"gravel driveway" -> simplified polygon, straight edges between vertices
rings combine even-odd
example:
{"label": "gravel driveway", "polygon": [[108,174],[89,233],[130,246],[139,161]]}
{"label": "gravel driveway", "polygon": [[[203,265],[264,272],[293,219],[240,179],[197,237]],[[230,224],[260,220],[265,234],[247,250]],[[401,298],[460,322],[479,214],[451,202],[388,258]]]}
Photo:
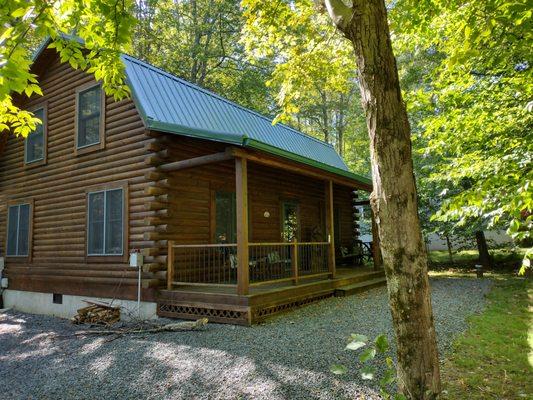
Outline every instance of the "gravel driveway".
{"label": "gravel driveway", "polygon": [[[359,380],[353,352],[343,350],[349,333],[362,333],[372,338],[386,331],[392,339],[391,318],[387,309],[386,288],[377,288],[364,293],[344,298],[332,298],[271,319],[261,325],[252,328],[213,324],[200,332],[166,333],[123,337],[110,341],[108,337],[78,337],[71,334],[79,328],[62,319],[11,312],[0,313],[0,397],[6,399],[204,399],[377,399],[376,391],[369,382]],[[455,337],[466,328],[466,317],[484,309],[484,296],[491,287],[491,280],[438,278],[431,281],[435,320],[441,355],[446,353]],[[348,375],[339,378],[328,372],[331,363],[342,363],[350,367]]]}

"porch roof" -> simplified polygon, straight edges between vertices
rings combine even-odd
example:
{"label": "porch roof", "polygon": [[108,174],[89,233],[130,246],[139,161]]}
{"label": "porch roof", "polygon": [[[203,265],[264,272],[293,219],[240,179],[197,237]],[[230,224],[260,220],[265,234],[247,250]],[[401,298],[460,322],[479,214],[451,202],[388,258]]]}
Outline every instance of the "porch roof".
{"label": "porch roof", "polygon": [[123,55],[128,85],[131,89],[134,100],[148,128],[160,131],[227,143],[243,147],[256,149],[315,167],[369,185],[372,181],[366,177],[352,173],[348,168],[340,156],[330,144],[312,137],[281,123],[273,124],[270,118],[232,102],[216,94],[170,74],[149,64],[128,55]]}

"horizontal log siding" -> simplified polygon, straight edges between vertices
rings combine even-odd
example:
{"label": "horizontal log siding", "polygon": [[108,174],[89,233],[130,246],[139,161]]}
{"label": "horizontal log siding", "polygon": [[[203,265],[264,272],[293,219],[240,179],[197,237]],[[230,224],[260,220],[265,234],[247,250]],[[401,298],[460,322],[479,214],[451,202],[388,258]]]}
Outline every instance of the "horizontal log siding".
{"label": "horizontal log siding", "polygon": [[[129,201],[129,249],[151,247],[154,243],[144,238],[146,232],[154,229],[145,225],[145,219],[156,215],[153,211],[146,210],[145,203],[155,198],[144,193],[148,182],[144,175],[155,168],[144,163],[148,154],[143,146],[155,139],[147,135],[142,122],[132,101],[128,99],[117,102],[108,96],[105,108],[105,149],[77,156],[74,152],[75,94],[76,88],[89,82],[95,82],[93,77],[59,62],[48,50],[42,57],[54,59],[37,61],[49,64],[39,78],[44,97],[32,98],[22,106],[29,108],[47,101],[48,127],[48,156],[46,165],[29,168],[24,167],[24,141],[11,135],[0,160],[0,254],[5,254],[6,216],[6,202],[30,198],[34,200],[33,225],[33,253],[31,262],[7,262],[6,271],[11,289],[61,293],[79,295],[116,297],[128,299],[136,299],[137,272],[125,262],[88,262],[86,256],[86,187],[128,181]],[[153,281],[154,275],[147,271],[143,276],[145,287]],[[147,289],[142,293],[146,300],[153,298],[153,289]],[[146,262],[155,262],[154,258],[149,257]]]}
{"label": "horizontal log siding", "polygon": [[[279,242],[281,238],[281,204],[283,200],[296,200],[300,208],[301,232],[300,239],[304,241],[325,240],[325,213],[324,209],[325,193],[323,181],[250,162],[248,166],[249,203],[250,211],[250,226],[249,233],[251,242]],[[168,193],[169,215],[158,220],[165,228],[154,234],[157,240],[172,240],[179,244],[202,244],[214,242],[213,192],[218,190],[235,191],[235,174],[234,161],[226,161],[184,170],[165,173],[163,177],[168,178],[169,186],[164,190]],[[175,161],[225,151],[225,144],[209,142],[188,138],[181,138],[177,141],[159,139],[169,151],[169,159]],[[337,202],[344,209],[343,217],[351,218],[351,201],[349,188],[345,188],[342,199]],[[321,237],[313,238],[311,233],[316,226],[322,233]],[[346,223],[347,234],[349,238],[351,220]],[[267,219],[264,215],[267,210],[270,215]],[[167,252],[163,249],[155,251]]]}

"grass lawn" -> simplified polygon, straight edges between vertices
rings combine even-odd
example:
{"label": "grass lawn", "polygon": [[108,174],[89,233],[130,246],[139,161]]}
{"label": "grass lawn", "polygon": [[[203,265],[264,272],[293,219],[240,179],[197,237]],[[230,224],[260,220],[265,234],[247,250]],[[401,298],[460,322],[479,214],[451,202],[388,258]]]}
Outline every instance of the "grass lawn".
{"label": "grass lawn", "polygon": [[[527,249],[525,248],[502,248],[488,251],[493,257],[496,264],[522,260]],[[454,264],[458,265],[462,263],[471,263],[479,259],[477,250],[463,250],[465,251],[453,252],[453,258]],[[431,251],[429,254],[429,258],[431,262],[441,264],[446,264],[450,263],[448,251]]]}
{"label": "grass lawn", "polygon": [[482,314],[471,317],[468,330],[456,342],[452,353],[442,365],[441,370],[444,392],[442,398],[447,399],[533,399],[533,329],[530,312],[533,301],[533,291],[531,282],[506,275],[495,276],[495,285],[488,296],[487,307]]}

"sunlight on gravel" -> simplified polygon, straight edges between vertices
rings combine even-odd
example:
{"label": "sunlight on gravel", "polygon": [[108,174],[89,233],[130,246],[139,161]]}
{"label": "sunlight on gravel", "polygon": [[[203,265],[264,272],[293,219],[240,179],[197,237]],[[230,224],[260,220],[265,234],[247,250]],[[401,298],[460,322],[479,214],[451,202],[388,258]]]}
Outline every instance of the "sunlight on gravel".
{"label": "sunlight on gravel", "polygon": [[[46,316],[21,314],[11,311],[0,314],[0,383],[2,387],[2,399],[90,399],[94,398],[123,399],[378,399],[377,390],[372,384],[359,378],[354,353],[343,350],[350,333],[362,333],[372,338],[383,332],[393,338],[386,288],[382,287],[350,297],[328,299],[270,319],[263,324],[251,327],[211,324],[203,331],[191,332],[146,334],[116,338],[74,335],[75,331],[87,328],[74,326],[68,321]],[[449,350],[455,337],[467,327],[466,318],[484,308],[484,296],[492,286],[490,280],[436,278],[431,280],[434,312],[441,356]],[[350,373],[340,378],[331,374],[328,369],[333,362],[347,365]]]}

